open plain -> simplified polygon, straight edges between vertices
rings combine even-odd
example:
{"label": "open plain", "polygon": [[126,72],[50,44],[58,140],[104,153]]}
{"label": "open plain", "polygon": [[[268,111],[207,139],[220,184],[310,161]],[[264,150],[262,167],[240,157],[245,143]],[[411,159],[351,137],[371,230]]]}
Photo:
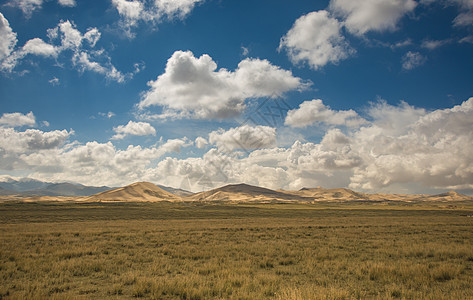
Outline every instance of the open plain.
{"label": "open plain", "polygon": [[473,299],[473,206],[470,200],[448,204],[437,202],[419,202],[365,203],[361,202],[273,203],[127,202],[24,202],[8,201],[0,203],[0,299],[88,299],[93,298],[214,299]]}

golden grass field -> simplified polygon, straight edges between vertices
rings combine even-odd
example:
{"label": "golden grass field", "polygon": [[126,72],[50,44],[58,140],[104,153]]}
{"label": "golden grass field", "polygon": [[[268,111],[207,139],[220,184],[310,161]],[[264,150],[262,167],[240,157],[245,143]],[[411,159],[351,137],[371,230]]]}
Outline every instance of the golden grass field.
{"label": "golden grass field", "polygon": [[0,205],[0,299],[90,299],[94,298],[127,299],[134,298],[157,299],[473,299],[473,217],[473,205],[459,202],[455,206],[436,203],[379,205],[354,203],[280,204],[118,203],[34,203],[4,202]]}

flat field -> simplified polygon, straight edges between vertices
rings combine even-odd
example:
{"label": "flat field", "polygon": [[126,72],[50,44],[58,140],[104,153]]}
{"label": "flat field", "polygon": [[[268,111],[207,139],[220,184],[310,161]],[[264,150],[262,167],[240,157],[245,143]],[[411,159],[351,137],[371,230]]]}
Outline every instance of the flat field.
{"label": "flat field", "polygon": [[406,204],[380,205],[359,203],[279,204],[201,204],[175,203],[26,203],[4,202],[0,204],[0,299],[87,299],[91,298],[212,299],[473,299],[473,205],[466,203],[446,204]]}

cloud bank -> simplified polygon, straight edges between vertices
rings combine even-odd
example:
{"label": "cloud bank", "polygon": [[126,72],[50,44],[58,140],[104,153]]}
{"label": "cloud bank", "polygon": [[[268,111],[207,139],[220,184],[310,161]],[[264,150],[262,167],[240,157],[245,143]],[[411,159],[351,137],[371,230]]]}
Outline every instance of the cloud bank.
{"label": "cloud bank", "polygon": [[[451,189],[473,189],[473,98],[471,98],[459,105],[449,108],[430,111],[413,107],[404,102],[394,106],[380,100],[368,108],[361,124],[351,127],[342,122],[345,112],[330,109],[317,101],[304,102],[318,105],[317,113],[324,110],[329,112],[324,122],[331,123],[320,141],[316,143],[297,141],[288,147],[275,147],[278,136],[275,129],[267,126],[243,126],[210,132],[208,137],[199,137],[194,143],[187,138],[169,140],[158,146],[145,147],[131,146],[124,150],[117,149],[112,143],[89,142],[84,144],[71,141],[74,132],[63,130],[43,131],[35,129],[18,130],[11,126],[33,124],[32,121],[8,121],[0,130],[0,151],[1,171],[12,170],[28,170],[31,177],[52,180],[70,180],[88,184],[119,185],[141,180],[145,180],[177,187],[189,188],[195,191],[216,187],[226,184],[243,182],[273,188],[296,189],[315,186],[336,187],[346,186],[360,191],[417,192]],[[202,156],[183,158],[165,157],[167,153],[178,152],[186,146],[192,153],[193,146],[200,149],[210,147]],[[11,117],[7,115],[3,120]]]}

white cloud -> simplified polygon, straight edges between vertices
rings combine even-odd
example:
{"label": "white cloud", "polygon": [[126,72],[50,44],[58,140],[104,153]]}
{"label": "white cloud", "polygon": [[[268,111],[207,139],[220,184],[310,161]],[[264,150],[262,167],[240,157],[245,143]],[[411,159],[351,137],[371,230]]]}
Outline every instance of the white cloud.
{"label": "white cloud", "polygon": [[113,130],[114,130],[116,134],[111,138],[114,139],[122,139],[129,135],[138,136],[152,135],[156,135],[156,131],[154,127],[153,127],[149,124],[150,123],[129,121],[127,125],[120,125],[114,128]]}
{"label": "white cloud", "polygon": [[397,106],[392,106],[384,102],[377,103],[369,109],[368,114],[372,119],[371,123],[359,128],[355,128],[346,135],[338,129],[329,129],[319,144],[298,142],[287,148],[271,148],[252,151],[247,157],[241,157],[229,152],[221,152],[216,149],[209,150],[203,157],[182,159],[168,158],[158,163],[157,167],[148,171],[146,178],[174,186],[188,187],[196,191],[220,186],[224,184],[244,182],[273,188],[296,189],[316,186],[337,187],[349,186],[358,190],[395,192],[399,189],[415,192],[433,191],[435,189],[448,189],[473,188],[473,150],[470,146],[473,142],[473,98],[454,108],[429,112],[413,107],[404,102]]}
{"label": "white cloud", "polygon": [[194,57],[193,53],[189,51],[176,51],[168,61],[166,67],[165,72],[154,81],[147,82],[151,89],[144,93],[138,107],[142,109],[155,105],[162,106],[164,110],[164,116],[201,118],[205,119],[230,117],[240,114],[245,108],[245,100],[249,98],[268,97],[280,97],[287,91],[304,89],[308,85],[290,72],[273,65],[266,60],[254,59],[247,58],[239,63],[237,69],[233,72],[222,68],[217,71],[217,65],[210,56],[205,54],[198,58]]}
{"label": "white cloud", "polygon": [[421,45],[421,47],[431,50],[434,50],[441,47],[446,45],[452,42],[452,40],[451,39],[447,39],[445,40],[424,40]]}
{"label": "white cloud", "polygon": [[208,145],[208,141],[205,138],[201,137],[197,137],[195,141],[195,144],[198,149],[202,149],[206,147]]}
{"label": "white cloud", "polygon": [[58,3],[63,6],[68,7],[72,7],[76,6],[76,1],[74,0],[58,0]]}
{"label": "white cloud", "polygon": [[12,127],[29,126],[35,126],[36,124],[36,120],[34,115],[33,112],[30,112],[26,114],[16,113],[4,113],[0,118],[0,126]]}
{"label": "white cloud", "polygon": [[453,21],[454,26],[460,27],[465,26],[469,26],[473,25],[473,1],[471,0],[450,0],[453,2],[457,4],[460,8],[460,12],[459,14]]}
{"label": "white cloud", "polygon": [[[214,132],[209,135],[210,144],[216,145],[201,157],[191,157],[183,159],[167,157],[158,162],[167,152],[180,152],[183,147],[199,144],[185,138],[168,140],[159,146],[148,147],[130,146],[125,149],[117,149],[112,142],[105,143],[91,142],[84,144],[68,142],[74,131],[56,130],[47,132],[34,129],[19,131],[12,128],[0,127],[0,171],[12,170],[28,172],[30,177],[46,180],[69,180],[86,184],[118,186],[135,181],[147,180],[177,187],[188,187],[195,191],[217,187],[225,184],[242,182],[273,188],[296,189],[306,186],[342,187],[347,186],[358,190],[395,192],[404,189],[413,192],[431,191],[435,189],[473,189],[473,97],[461,104],[451,108],[428,111],[411,106],[404,102],[394,106],[382,101],[373,104],[366,112],[369,122],[360,127],[346,127],[343,132],[337,128],[329,128],[319,143],[297,141],[287,148],[274,147],[275,129],[268,127],[241,127]],[[251,149],[248,155],[242,156],[240,151],[220,151],[220,149]],[[8,125],[33,123],[30,116],[28,121],[7,121]]]}
{"label": "white cloud", "polygon": [[159,23],[165,20],[183,19],[187,17],[193,9],[197,3],[204,1],[202,0],[130,0],[112,0],[112,4],[117,10],[119,14],[123,19],[121,24],[129,38],[135,35],[130,31],[133,27],[137,26],[139,21],[146,22],[150,22],[154,24]]}
{"label": "white cloud", "polygon": [[17,42],[17,35],[12,29],[9,24],[8,20],[4,17],[2,13],[0,11],[0,64],[3,69],[3,60],[10,56]]}
{"label": "white cloud", "polygon": [[[351,186],[355,188],[376,189],[398,183],[404,184],[415,183],[428,187],[453,189],[454,188],[472,188],[473,170],[473,150],[469,146],[473,141],[473,135],[471,129],[473,125],[473,97],[461,104],[450,109],[438,110],[428,113],[423,110],[415,109],[406,104],[399,107],[392,107],[386,104],[382,105],[382,110],[387,112],[391,111],[398,121],[394,126],[382,119],[375,119],[371,127],[363,128],[352,137],[357,143],[358,152],[363,158],[363,166],[355,169],[351,181]],[[374,110],[379,112],[379,107]]]}
{"label": "white cloud", "polygon": [[[135,69],[132,73],[123,74],[111,63],[111,59],[103,49],[96,50],[94,49],[101,36],[100,31],[96,28],[89,28],[85,33],[81,33],[72,21],[62,21],[54,28],[48,29],[47,33],[50,43],[48,43],[38,37],[27,41],[23,47],[12,52],[13,49],[9,49],[9,53],[5,52],[8,56],[1,62],[0,68],[5,71],[11,72],[24,57],[28,55],[34,55],[48,57],[54,57],[57,61],[59,54],[72,52],[72,63],[80,72],[89,71],[104,75],[109,80],[122,83],[131,78],[142,69],[140,65],[135,64]],[[15,36],[15,44],[16,42],[16,34]],[[2,36],[0,30],[0,37]]]}
{"label": "white cloud", "polygon": [[81,52],[77,53],[73,56],[73,64],[79,67],[79,70],[83,72],[86,70],[95,72],[104,75],[107,79],[115,81],[119,83],[123,83],[127,77],[116,69],[110,62],[105,66],[95,61],[91,61],[90,56],[87,52]]}
{"label": "white cloud", "polygon": [[56,57],[58,54],[58,49],[52,45],[45,42],[41,39],[39,38],[35,38],[28,41],[27,42],[23,47],[23,51],[27,54],[31,54],[45,56],[49,56]]}
{"label": "white cloud", "polygon": [[57,77],[54,77],[48,81],[51,85],[55,86],[59,85],[60,81]]}
{"label": "white cloud", "polygon": [[248,125],[244,125],[239,127],[226,130],[220,129],[209,134],[209,142],[216,145],[220,151],[229,152],[238,149],[248,150],[272,147],[276,144],[276,129],[268,126],[257,126],[253,127]]}
{"label": "white cloud", "polygon": [[110,119],[116,115],[116,114],[110,111],[108,113],[100,112],[98,114],[99,116],[108,118],[109,119]]}
{"label": "white cloud", "polygon": [[306,62],[315,70],[329,63],[337,63],[353,54],[355,50],[351,48],[341,33],[341,29],[342,25],[336,19],[331,17],[327,11],[323,11],[312,12],[297,19],[292,27],[280,41],[279,49],[285,49],[288,53],[289,57],[293,63],[297,64],[302,62]]}
{"label": "white cloud", "polygon": [[412,0],[366,0],[362,1],[342,0],[331,0],[330,5],[330,10],[343,18],[345,27],[352,33],[358,35],[363,35],[370,31],[379,31],[392,30],[396,29],[396,25],[403,16],[408,13],[413,12],[418,3]]}
{"label": "white cloud", "polygon": [[427,58],[418,52],[414,52],[410,51],[403,56],[402,61],[402,68],[406,70],[411,70],[418,67],[422,65],[426,62]]}
{"label": "white cloud", "polygon": [[334,111],[328,106],[324,105],[322,100],[318,99],[315,99],[311,101],[305,101],[300,104],[299,108],[288,111],[285,124],[294,127],[305,127],[313,125],[317,123],[323,123],[329,125],[341,125],[351,127],[359,126],[367,122],[362,118],[353,110],[341,111]]}
{"label": "white cloud", "polygon": [[62,130],[62,131],[57,130],[48,132],[44,132],[36,129],[28,129],[24,131],[17,131],[12,128],[4,128],[0,127],[0,149],[10,152],[17,153],[22,153],[57,148],[63,145],[69,136],[73,134],[73,131]]}
{"label": "white cloud", "polygon": [[[41,9],[43,4],[44,0],[11,0],[11,1],[7,3],[7,5],[15,7],[17,7],[22,10],[23,14],[28,18],[30,18],[33,12],[39,9]],[[65,7],[72,7],[76,6],[76,1],[74,0],[57,0],[58,4]]]}
{"label": "white cloud", "polygon": [[41,8],[43,3],[43,0],[13,0],[8,3],[9,6],[17,7],[22,10],[23,14],[28,18],[31,17],[32,13],[36,10]]}

